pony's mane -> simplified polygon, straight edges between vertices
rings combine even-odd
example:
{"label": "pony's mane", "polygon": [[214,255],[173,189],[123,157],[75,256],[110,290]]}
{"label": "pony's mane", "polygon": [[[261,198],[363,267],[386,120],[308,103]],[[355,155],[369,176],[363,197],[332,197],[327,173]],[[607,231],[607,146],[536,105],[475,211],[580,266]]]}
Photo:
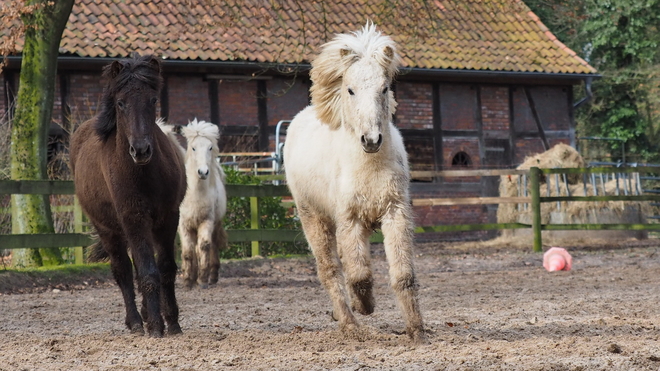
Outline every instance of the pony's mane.
{"label": "pony's mane", "polygon": [[106,140],[116,127],[115,95],[131,81],[136,80],[140,81],[148,85],[152,89],[159,91],[162,84],[162,78],[160,74],[161,69],[159,59],[151,55],[140,56],[135,54],[133,58],[116,61],[104,67],[102,76],[107,82],[103,92],[101,104],[101,109],[94,126],[96,133],[102,140]]}
{"label": "pony's mane", "polygon": [[218,126],[212,123],[201,120],[198,121],[196,117],[186,126],[181,126],[181,131],[184,137],[186,137],[189,142],[193,141],[197,137],[203,137],[209,139],[213,144],[213,150],[216,155],[219,153],[218,142],[220,135]]}
{"label": "pony's mane", "polygon": [[[318,119],[336,129],[341,125],[340,102],[340,93],[343,77],[349,67],[361,58],[372,58],[381,66],[390,81],[394,78],[398,70],[401,60],[396,50],[396,43],[388,36],[381,34],[373,23],[369,22],[360,30],[349,34],[339,34],[332,40],[321,47],[321,52],[312,63],[310,75],[313,84],[310,90],[312,104],[316,109]],[[390,90],[390,109],[392,114],[397,105]]]}

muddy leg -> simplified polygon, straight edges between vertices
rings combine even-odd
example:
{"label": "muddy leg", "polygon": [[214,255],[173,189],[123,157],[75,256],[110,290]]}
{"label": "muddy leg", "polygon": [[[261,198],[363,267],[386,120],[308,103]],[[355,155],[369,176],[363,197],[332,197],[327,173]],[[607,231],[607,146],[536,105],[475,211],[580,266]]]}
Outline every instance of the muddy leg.
{"label": "muddy leg", "polygon": [[315,257],[317,265],[318,277],[325,288],[329,293],[333,306],[333,317],[339,321],[340,329],[344,332],[351,332],[356,330],[358,325],[354,316],[347,303],[347,298],[341,266],[337,253],[335,230],[332,221],[320,217],[315,213],[306,208],[299,205],[299,214],[305,235]]}
{"label": "muddy leg", "polygon": [[361,314],[366,315],[373,313],[375,304],[372,290],[373,280],[370,264],[370,249],[369,236],[371,231],[365,228],[358,221],[347,221],[338,226],[337,239],[338,247],[351,301],[351,305],[353,310]]}
{"label": "muddy leg", "polygon": [[219,255],[219,250],[225,250],[228,246],[228,236],[226,231],[221,221],[216,223],[214,234],[214,241],[212,250],[211,261],[211,267],[209,277],[209,284],[216,284],[218,280],[220,264]]}
{"label": "muddy leg", "polygon": [[208,288],[209,277],[211,268],[212,249],[215,247],[212,245],[213,237],[213,223],[208,220],[204,220],[198,227],[196,250],[196,254],[198,258],[199,268],[197,278],[197,282],[201,288],[205,289]]}
{"label": "muddy leg", "polygon": [[413,341],[420,343],[426,342],[422,318],[417,297],[417,290],[418,284],[416,280],[412,261],[413,255],[413,234],[412,213],[408,205],[398,208],[392,208],[392,211],[385,216],[382,222],[385,250],[389,265],[390,284],[394,290],[406,324],[406,331]]}
{"label": "muddy leg", "polygon": [[179,233],[181,241],[182,253],[181,259],[183,263],[181,267],[183,276],[183,283],[186,288],[190,289],[195,285],[197,278],[198,266],[197,255],[195,249],[197,238],[197,234],[195,230],[182,227],[179,228]]}

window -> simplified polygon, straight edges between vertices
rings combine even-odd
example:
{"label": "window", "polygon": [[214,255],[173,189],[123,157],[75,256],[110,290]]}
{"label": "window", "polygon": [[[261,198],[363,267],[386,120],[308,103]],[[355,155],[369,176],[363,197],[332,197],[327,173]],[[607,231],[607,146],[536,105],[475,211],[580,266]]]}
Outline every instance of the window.
{"label": "window", "polygon": [[470,156],[465,152],[461,151],[457,153],[453,156],[452,163],[452,167],[468,167],[472,166],[472,162]]}

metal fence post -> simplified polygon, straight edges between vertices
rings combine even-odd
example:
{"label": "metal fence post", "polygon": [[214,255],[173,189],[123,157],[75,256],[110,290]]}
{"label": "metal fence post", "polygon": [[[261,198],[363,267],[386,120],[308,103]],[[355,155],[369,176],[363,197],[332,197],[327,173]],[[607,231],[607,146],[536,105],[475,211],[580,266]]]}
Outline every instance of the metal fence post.
{"label": "metal fence post", "polygon": [[[259,218],[258,201],[258,197],[250,197],[251,221],[251,229],[259,229]],[[251,256],[254,257],[260,255],[260,250],[259,241],[251,241]]]}
{"label": "metal fence post", "polygon": [[530,167],[530,184],[531,204],[532,218],[533,240],[533,252],[542,252],[542,241],[541,218],[540,187],[539,189],[540,168],[536,167]]}

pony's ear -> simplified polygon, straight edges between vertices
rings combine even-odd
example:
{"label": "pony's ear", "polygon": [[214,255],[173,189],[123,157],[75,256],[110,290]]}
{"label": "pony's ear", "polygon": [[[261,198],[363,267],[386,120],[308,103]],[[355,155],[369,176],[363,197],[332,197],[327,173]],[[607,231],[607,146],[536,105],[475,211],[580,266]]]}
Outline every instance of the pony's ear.
{"label": "pony's ear", "polygon": [[123,70],[124,66],[121,62],[122,61],[115,61],[111,63],[111,64],[107,69],[108,76],[113,79]]}
{"label": "pony's ear", "polygon": [[156,57],[152,55],[148,55],[150,56],[147,56],[147,62],[150,67],[151,68],[159,73],[161,72],[161,64],[160,60]]}
{"label": "pony's ear", "polygon": [[388,45],[389,46],[385,46],[384,51],[383,51],[388,60],[391,61],[394,57],[394,50]]}

